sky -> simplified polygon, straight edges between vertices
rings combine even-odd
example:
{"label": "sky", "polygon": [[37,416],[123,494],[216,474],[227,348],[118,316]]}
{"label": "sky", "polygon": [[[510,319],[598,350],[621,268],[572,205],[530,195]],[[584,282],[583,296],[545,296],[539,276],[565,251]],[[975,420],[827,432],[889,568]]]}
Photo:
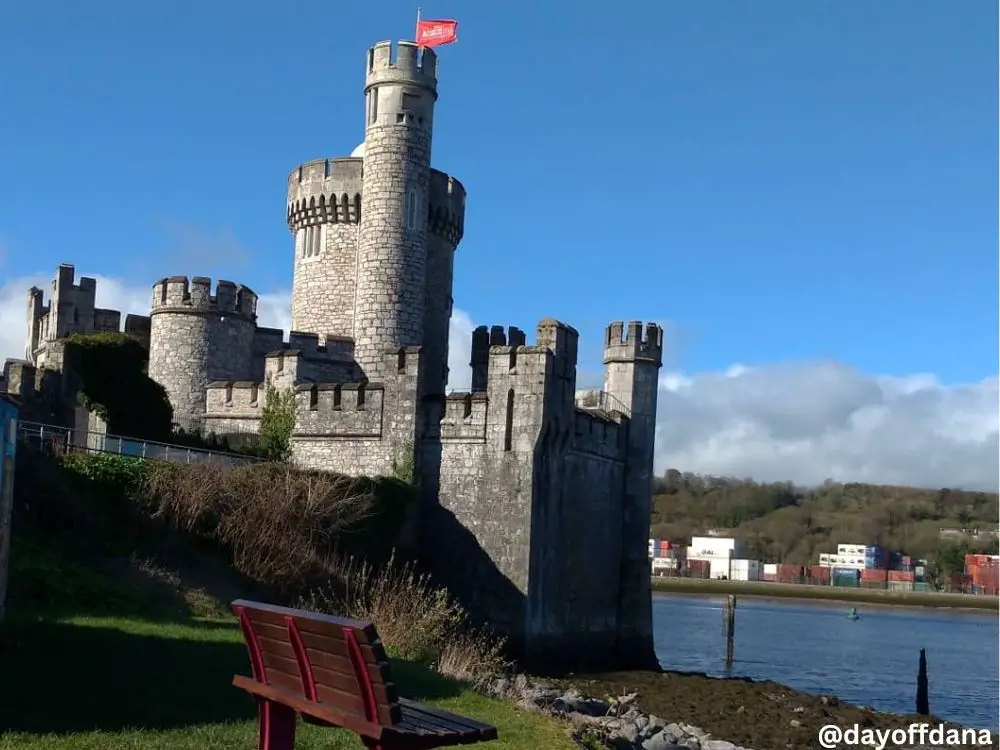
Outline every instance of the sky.
{"label": "sky", "polygon": [[[432,164],[462,181],[468,191],[465,236],[456,254],[451,386],[468,384],[468,337],[474,325],[516,325],[532,333],[538,320],[555,316],[581,331],[579,385],[599,385],[603,326],[614,319],[656,320],[667,330],[660,382],[656,466],[769,481],[866,481],[997,490],[998,470],[997,7],[990,1],[681,0],[607,3],[441,2],[423,7],[424,18],[457,18],[460,42],[441,49]],[[396,0],[368,3],[127,2],[53,0],[40,10],[22,2],[0,10],[0,205],[0,358],[24,356],[26,289],[33,284],[47,288],[59,262],[98,279],[98,304],[146,314],[152,282],[166,275],[205,275],[246,284],[262,295],[261,323],[288,328],[293,240],[284,220],[286,175],[302,161],[349,154],[362,140],[365,49],[383,39],[413,38],[416,7]]]}

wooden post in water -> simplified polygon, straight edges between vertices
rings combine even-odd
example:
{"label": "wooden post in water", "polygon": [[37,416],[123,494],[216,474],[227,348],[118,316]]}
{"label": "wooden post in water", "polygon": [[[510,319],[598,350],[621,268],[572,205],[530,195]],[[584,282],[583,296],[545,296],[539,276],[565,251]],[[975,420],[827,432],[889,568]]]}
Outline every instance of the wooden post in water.
{"label": "wooden post in water", "polygon": [[930,714],[929,707],[927,668],[925,649],[921,648],[920,652],[918,674],[917,679],[916,712],[919,715],[926,716]]}
{"label": "wooden post in water", "polygon": [[726,666],[731,667],[733,660],[734,639],[735,631],[735,619],[737,599],[735,595],[731,594],[727,598],[725,634],[726,636]]}

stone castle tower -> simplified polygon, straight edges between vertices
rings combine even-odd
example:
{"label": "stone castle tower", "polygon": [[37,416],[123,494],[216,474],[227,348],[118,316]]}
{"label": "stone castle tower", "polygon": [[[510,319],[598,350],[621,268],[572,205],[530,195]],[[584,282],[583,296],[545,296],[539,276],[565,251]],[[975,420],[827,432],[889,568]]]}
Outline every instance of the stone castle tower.
{"label": "stone castle tower", "polygon": [[[550,318],[539,322],[533,345],[517,327],[481,326],[472,335],[472,387],[468,393],[446,393],[454,254],[463,234],[466,194],[459,180],[430,167],[434,108],[437,96],[437,57],[409,42],[380,42],[366,52],[363,142],[350,155],[301,163],[288,177],[287,223],[294,237],[292,332],[257,326],[257,295],[245,285],[177,275],[154,283],[150,317],[129,316],[125,329],[149,341],[149,374],[167,389],[178,426],[222,435],[258,430],[267,382],[296,392],[297,418],[292,437],[293,460],[301,466],[355,474],[390,474],[402,462],[412,462],[421,497],[416,542],[439,576],[479,615],[506,631],[527,656],[580,669],[599,666],[646,667],[654,664],[647,552],[658,374],[662,357],[662,329],[654,324],[612,322],[604,333],[604,388],[579,392],[576,380],[578,331]],[[75,286],[73,266],[61,266],[47,307],[39,290],[29,292],[29,362],[8,362],[9,382],[31,383],[34,369],[60,369],[59,340],[74,331],[119,330],[120,313],[94,308],[94,280],[85,278]]]}

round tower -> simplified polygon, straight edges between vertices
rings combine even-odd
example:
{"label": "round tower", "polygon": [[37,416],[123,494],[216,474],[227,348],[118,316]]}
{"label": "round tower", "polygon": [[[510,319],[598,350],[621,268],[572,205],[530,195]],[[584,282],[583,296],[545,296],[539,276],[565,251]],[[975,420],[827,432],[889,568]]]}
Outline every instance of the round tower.
{"label": "round tower", "polygon": [[148,375],[165,388],[174,411],[174,422],[186,430],[201,428],[205,412],[205,388],[209,383],[219,380],[246,380],[250,375],[256,319],[257,295],[248,288],[229,281],[218,281],[215,295],[211,293],[211,278],[175,276],[163,279],[154,284],[150,316],[150,349]]}
{"label": "round tower", "polygon": [[359,158],[319,159],[306,163],[293,170],[288,179],[287,223],[295,238],[294,271],[291,330],[318,334],[322,336],[353,336],[358,228],[361,213],[363,160]]}
{"label": "round tower", "polygon": [[378,43],[368,51],[365,91],[364,177],[357,257],[357,278],[354,321],[355,357],[370,380],[380,380],[386,348],[423,345],[425,296],[428,254],[427,237],[433,109],[436,98],[436,56],[431,49],[420,51],[415,43],[399,41],[394,52],[391,42]]}

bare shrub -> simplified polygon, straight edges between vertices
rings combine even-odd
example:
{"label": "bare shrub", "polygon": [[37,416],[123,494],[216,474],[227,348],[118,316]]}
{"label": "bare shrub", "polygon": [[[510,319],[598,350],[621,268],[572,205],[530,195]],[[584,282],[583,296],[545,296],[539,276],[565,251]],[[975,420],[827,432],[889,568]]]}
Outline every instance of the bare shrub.
{"label": "bare shrub", "polygon": [[152,469],[144,498],[151,514],[179,530],[215,540],[228,550],[236,570],[287,595],[305,589],[326,576],[333,563],[339,536],[371,515],[376,501],[369,480],[316,472],[301,472],[282,464],[257,464],[228,467],[209,464],[185,465],[163,463]]}
{"label": "bare shrub", "polygon": [[431,664],[442,674],[479,686],[505,669],[504,652],[505,642],[486,630],[475,629],[469,625],[467,613],[447,590],[434,584],[429,576],[418,571],[412,562],[399,562],[393,557],[385,567],[375,568],[367,563],[349,559],[338,570],[339,585],[315,589],[299,606],[313,610],[346,616],[374,623],[389,656]]}

